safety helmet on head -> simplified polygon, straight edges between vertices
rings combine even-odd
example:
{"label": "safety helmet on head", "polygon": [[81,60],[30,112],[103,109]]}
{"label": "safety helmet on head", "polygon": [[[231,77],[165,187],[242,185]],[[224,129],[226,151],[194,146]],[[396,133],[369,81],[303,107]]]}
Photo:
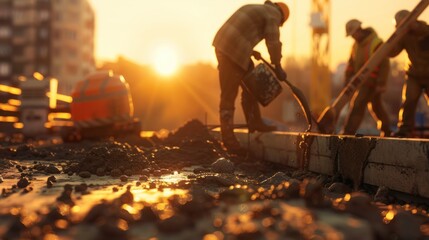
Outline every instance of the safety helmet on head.
{"label": "safety helmet on head", "polygon": [[349,20],[346,24],[346,36],[350,36],[354,34],[357,30],[361,28],[361,26],[362,22],[356,19],[351,19],[353,20]]}
{"label": "safety helmet on head", "polygon": [[404,19],[410,14],[410,11],[406,10],[402,10],[398,11],[395,15],[395,21],[397,27],[403,20]]}
{"label": "safety helmet on head", "polygon": [[275,3],[281,11],[282,13],[283,18],[282,20],[283,24],[289,17],[290,13],[288,6],[285,3],[281,2],[275,2]]}

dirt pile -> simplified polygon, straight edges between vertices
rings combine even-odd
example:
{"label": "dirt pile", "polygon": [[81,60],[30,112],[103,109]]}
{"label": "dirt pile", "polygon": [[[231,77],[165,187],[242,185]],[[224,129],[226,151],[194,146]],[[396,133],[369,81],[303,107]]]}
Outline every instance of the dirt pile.
{"label": "dirt pile", "polygon": [[118,175],[125,173],[138,174],[144,169],[148,168],[149,163],[143,151],[137,147],[115,142],[105,142],[97,145],[90,149],[84,157],[78,164],[76,169],[78,172],[87,171],[93,174],[104,175],[110,175],[111,170],[118,169],[122,172]]}

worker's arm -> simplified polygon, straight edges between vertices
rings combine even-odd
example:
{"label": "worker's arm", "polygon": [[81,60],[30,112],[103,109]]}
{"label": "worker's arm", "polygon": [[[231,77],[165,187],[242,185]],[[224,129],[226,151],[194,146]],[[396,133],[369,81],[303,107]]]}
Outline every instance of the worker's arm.
{"label": "worker's arm", "polygon": [[280,40],[280,33],[279,28],[278,19],[274,17],[267,19],[264,31],[264,36],[267,48],[270,55],[270,59],[272,64],[276,66],[276,65],[280,65],[281,60],[282,56],[281,49],[282,51],[282,44]]}
{"label": "worker's arm", "polygon": [[416,21],[415,23],[411,24],[410,29],[416,34],[420,36],[425,36],[429,34],[429,25],[422,21]]}
{"label": "worker's arm", "polygon": [[392,58],[397,56],[404,48],[402,40],[400,40],[397,44],[393,46],[392,50],[389,52],[388,57]]}
{"label": "worker's arm", "polygon": [[271,62],[275,67],[275,72],[277,76],[280,80],[284,80],[288,77],[284,71],[281,66],[281,62],[282,54],[281,55],[282,44],[279,39],[280,37],[279,29],[277,21],[273,18],[271,23],[267,23],[265,31],[265,40],[268,51],[270,55],[270,58]]}
{"label": "worker's arm", "polygon": [[[410,27],[409,31],[413,31],[413,34],[424,35],[426,31],[426,34],[429,34],[429,26],[425,24],[426,23],[420,21],[416,21],[410,25]],[[389,54],[387,55],[391,58],[395,57],[400,54],[405,47],[403,41],[403,39],[400,39],[393,47]],[[411,33],[406,33],[409,34]]]}
{"label": "worker's arm", "polygon": [[352,55],[351,55],[349,59],[345,70],[344,79],[344,85],[346,86],[349,82],[353,76],[355,72],[354,65],[354,61]]}

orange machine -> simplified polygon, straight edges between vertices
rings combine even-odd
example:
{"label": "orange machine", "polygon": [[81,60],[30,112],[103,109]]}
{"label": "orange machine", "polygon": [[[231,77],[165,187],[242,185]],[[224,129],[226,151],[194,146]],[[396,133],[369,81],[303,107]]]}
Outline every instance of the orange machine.
{"label": "orange machine", "polygon": [[85,80],[78,82],[72,92],[73,101],[70,105],[71,117],[75,126],[83,137],[99,137],[105,135],[115,135],[123,133],[136,132],[140,132],[140,122],[133,118],[133,104],[128,85],[122,75],[115,75],[110,71],[98,72],[88,76]]}

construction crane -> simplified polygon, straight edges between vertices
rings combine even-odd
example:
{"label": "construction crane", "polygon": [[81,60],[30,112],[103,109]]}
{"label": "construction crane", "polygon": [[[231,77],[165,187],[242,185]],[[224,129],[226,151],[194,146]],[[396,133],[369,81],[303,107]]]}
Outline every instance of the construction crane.
{"label": "construction crane", "polygon": [[311,18],[310,25],[312,29],[312,53],[311,64],[312,68],[311,72],[310,103],[311,109],[316,118],[324,109],[324,108],[330,104],[331,96],[331,76],[329,68],[330,60],[330,51],[329,47],[330,43],[330,36],[329,32],[330,28],[330,0],[312,0],[311,9]]}

